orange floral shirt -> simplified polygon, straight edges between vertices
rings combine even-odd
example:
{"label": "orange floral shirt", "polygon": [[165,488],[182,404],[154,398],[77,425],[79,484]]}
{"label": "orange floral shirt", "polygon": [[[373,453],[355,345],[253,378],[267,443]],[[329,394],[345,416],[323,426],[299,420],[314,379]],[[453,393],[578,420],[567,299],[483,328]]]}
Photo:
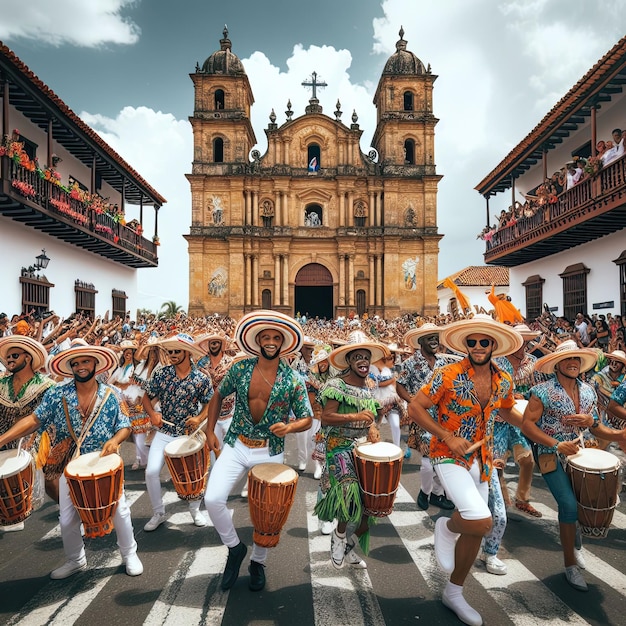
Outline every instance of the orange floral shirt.
{"label": "orange floral shirt", "polygon": [[486,443],[471,454],[456,458],[445,443],[433,435],[430,446],[430,457],[433,465],[441,463],[454,463],[469,469],[475,459],[481,463],[481,481],[489,481],[492,471],[492,455],[494,422],[500,408],[508,409],[514,407],[513,384],[510,375],[491,363],[492,383],[492,392],[487,405],[482,410],[473,382],[474,370],[467,356],[462,361],[450,364],[435,371],[432,378],[421,390],[436,405],[438,424],[447,430],[473,443],[486,439]]}

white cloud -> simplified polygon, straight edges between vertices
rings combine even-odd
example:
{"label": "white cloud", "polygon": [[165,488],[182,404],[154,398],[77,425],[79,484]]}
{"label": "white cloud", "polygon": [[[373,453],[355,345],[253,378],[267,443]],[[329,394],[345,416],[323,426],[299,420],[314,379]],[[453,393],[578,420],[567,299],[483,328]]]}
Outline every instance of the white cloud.
{"label": "white cloud", "polygon": [[67,44],[80,47],[95,47],[105,44],[133,44],[138,41],[140,33],[139,27],[123,15],[125,9],[134,5],[137,0],[29,0],[25,2],[17,0],[2,0],[0,8],[0,40],[7,42],[19,39],[30,39],[55,46]]}

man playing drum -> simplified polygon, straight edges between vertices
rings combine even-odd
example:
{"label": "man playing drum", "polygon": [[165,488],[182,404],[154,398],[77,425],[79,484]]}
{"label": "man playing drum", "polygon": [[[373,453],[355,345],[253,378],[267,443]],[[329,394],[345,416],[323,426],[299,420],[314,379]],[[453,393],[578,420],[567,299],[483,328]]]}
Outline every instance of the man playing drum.
{"label": "man playing drum", "polygon": [[[337,526],[331,535],[330,555],[333,566],[338,569],[343,568],[345,560],[354,568],[367,568],[366,564],[354,551],[357,540],[366,555],[369,550],[369,519],[364,510],[359,483],[352,455],[356,444],[367,440],[369,429],[373,424],[380,406],[373,397],[367,382],[371,362],[380,360],[388,351],[385,346],[368,340],[363,332],[355,331],[350,334],[348,343],[333,350],[329,356],[330,365],[341,372],[339,376],[330,379],[320,392],[319,397],[323,408],[321,417],[322,425],[325,429],[326,449],[326,464],[321,480],[323,498],[316,504],[315,511],[320,520],[331,522],[337,518]],[[354,534],[347,538],[348,523],[355,527]]]}
{"label": "man playing drum", "polygon": [[[96,376],[113,368],[117,359],[115,354],[107,348],[79,345],[62,352],[52,358],[49,364],[50,371],[61,378],[72,377],[70,381],[49,389],[34,412],[21,420],[0,437],[0,447],[20,437],[50,428],[56,429],[56,442],[66,441],[65,466],[76,452],[83,454],[100,451],[102,457],[117,452],[120,445],[131,433],[130,421],[121,411],[117,397],[110,387],[96,380]],[[70,496],[66,477],[62,475],[59,482],[59,501],[61,534],[66,561],[62,566],[52,571],[50,575],[52,579],[64,579],[87,567],[85,549],[80,527],[81,521]],[[117,541],[128,576],[136,576],[143,573],[143,566],[137,555],[137,544],[134,538],[130,509],[122,492],[113,520],[117,536]]]}
{"label": "man playing drum", "polygon": [[[236,392],[234,415],[230,428],[224,440],[224,447],[210,473],[205,498],[205,504],[210,517],[222,541],[229,549],[221,584],[223,590],[229,590],[236,582],[247,548],[240,540],[227,505],[227,499],[234,485],[253,467],[262,463],[284,463],[284,437],[289,433],[295,433],[309,429],[312,422],[312,411],[304,383],[281,357],[299,350],[303,340],[302,328],[294,319],[275,311],[261,310],[243,316],[235,330],[235,338],[241,350],[253,356],[234,362],[217,389],[209,406],[206,430],[207,443],[214,452],[219,451],[219,440],[214,430],[218,420],[224,398]],[[266,586],[265,568],[267,549],[254,543],[251,557],[249,589],[258,592]],[[296,418],[290,420],[290,410]]]}
{"label": "man playing drum", "polygon": [[626,430],[617,431],[603,425],[598,417],[596,393],[590,385],[579,380],[578,376],[594,367],[597,359],[596,351],[577,347],[576,341],[568,340],[558,345],[554,352],[541,358],[536,362],[535,368],[543,374],[556,374],[549,380],[531,388],[529,402],[524,413],[522,431],[530,439],[538,444],[537,449],[540,469],[544,455],[551,455],[554,461],[551,467],[543,467],[542,474],[558,506],[559,531],[563,553],[566,579],[571,586],[580,591],[588,591],[587,584],[580,570],[585,567],[581,546],[576,547],[577,533],[578,506],[570,479],[563,466],[565,457],[578,453],[581,435],[590,441],[593,435],[609,441],[626,441]]}
{"label": "man playing drum", "polygon": [[[191,337],[185,333],[161,340],[160,345],[167,351],[171,364],[159,370],[146,382],[142,405],[150,417],[153,427],[159,429],[151,444],[145,473],[147,489],[153,509],[153,517],[143,526],[146,532],[155,531],[165,520],[165,509],[161,490],[160,473],[165,463],[165,447],[174,439],[198,428],[205,418],[209,402],[213,394],[213,388],[210,379],[196,367],[191,357],[198,359],[204,355]],[[198,527],[207,526],[207,520],[200,510],[201,499],[189,500],[189,510],[194,523]],[[161,412],[155,410],[154,405],[160,401]]]}
{"label": "man playing drum", "polygon": [[[512,353],[522,347],[523,339],[511,327],[495,321],[489,315],[477,315],[472,319],[451,323],[441,331],[441,343],[456,351],[467,353],[467,358],[436,370],[431,380],[416,395],[409,405],[409,417],[433,434],[430,450],[431,461],[447,495],[457,508],[450,518],[440,517],[436,522],[434,539],[435,555],[442,569],[451,575],[443,593],[442,602],[466,624],[479,626],[483,623],[480,614],[470,606],[463,596],[463,584],[475,560],[484,537],[492,528],[492,518],[488,504],[490,482],[493,476],[492,442],[495,416],[521,426],[521,416],[514,406],[512,378],[492,363],[492,358]],[[437,422],[433,420],[429,409],[437,405]]]}

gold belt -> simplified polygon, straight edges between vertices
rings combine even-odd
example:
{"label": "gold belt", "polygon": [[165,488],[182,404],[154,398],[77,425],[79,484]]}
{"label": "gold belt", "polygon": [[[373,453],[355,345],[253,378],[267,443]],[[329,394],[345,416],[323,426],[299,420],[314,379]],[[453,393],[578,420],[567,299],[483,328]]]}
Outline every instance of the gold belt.
{"label": "gold belt", "polygon": [[238,438],[243,444],[249,448],[262,448],[268,446],[268,439],[261,440],[257,440],[248,438],[242,434],[238,434]]}

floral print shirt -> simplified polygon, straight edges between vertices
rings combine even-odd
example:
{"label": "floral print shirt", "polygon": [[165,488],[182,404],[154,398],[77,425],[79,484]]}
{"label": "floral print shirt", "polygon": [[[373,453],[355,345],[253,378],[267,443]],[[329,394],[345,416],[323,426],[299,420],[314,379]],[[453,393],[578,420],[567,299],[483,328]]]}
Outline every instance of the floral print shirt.
{"label": "floral print shirt", "polygon": [[446,444],[433,435],[430,448],[430,456],[432,464],[447,463],[455,463],[469,470],[475,459],[481,463],[481,481],[488,481],[491,475],[493,462],[492,457],[494,421],[500,407],[506,409],[514,407],[513,386],[511,376],[490,362],[492,391],[485,409],[481,407],[473,382],[474,370],[467,356],[459,362],[448,365],[435,371],[431,380],[421,389],[438,408],[438,424],[458,437],[463,437],[472,444],[486,438],[487,442],[471,454],[456,458]]}
{"label": "floral print shirt", "polygon": [[[73,380],[48,389],[34,413],[41,423],[39,429],[41,433],[45,430],[54,433],[50,440],[57,442],[69,438],[79,439],[83,425],[83,419],[78,404],[78,397],[75,382]],[[80,453],[84,454],[101,450],[104,444],[120,430],[131,426],[129,419],[122,413],[117,395],[108,385],[99,382],[97,392],[97,399],[91,414],[87,419],[99,412],[97,417],[80,449]],[[62,398],[65,398],[73,434],[68,427]],[[111,393],[105,394],[110,389]]]}
{"label": "floral print shirt", "polygon": [[[530,393],[541,401],[544,407],[542,415],[537,422],[537,426],[544,432],[558,441],[571,441],[577,439],[582,431],[585,441],[593,439],[588,429],[581,429],[575,426],[563,423],[562,418],[576,413],[591,414],[597,423],[598,417],[596,405],[597,400],[596,393],[590,385],[577,379],[576,383],[578,387],[579,399],[579,408],[577,412],[574,402],[555,376],[546,382],[542,383],[531,388]],[[553,452],[551,448],[538,444],[538,454]]]}
{"label": "floral print shirt", "polygon": [[272,424],[280,422],[287,423],[291,418],[300,419],[312,417],[312,410],[305,384],[301,378],[284,360],[280,360],[277,373],[264,414],[258,424],[255,424],[250,412],[248,394],[253,371],[258,361],[258,357],[250,357],[237,362],[232,365],[219,386],[219,394],[224,397],[236,392],[236,399],[234,413],[230,428],[223,441],[232,446],[240,434],[250,439],[259,440],[268,439],[271,457],[284,452],[284,438],[272,434],[269,428]]}
{"label": "floral print shirt", "polygon": [[166,366],[155,372],[145,385],[146,392],[150,399],[157,397],[160,402],[163,419],[172,422],[174,426],[163,423],[160,429],[163,433],[175,437],[185,435],[185,422],[188,417],[198,415],[204,405],[208,403],[213,395],[213,388],[210,378],[204,374],[192,363],[192,369],[186,378],[182,379],[178,377],[173,365]]}

